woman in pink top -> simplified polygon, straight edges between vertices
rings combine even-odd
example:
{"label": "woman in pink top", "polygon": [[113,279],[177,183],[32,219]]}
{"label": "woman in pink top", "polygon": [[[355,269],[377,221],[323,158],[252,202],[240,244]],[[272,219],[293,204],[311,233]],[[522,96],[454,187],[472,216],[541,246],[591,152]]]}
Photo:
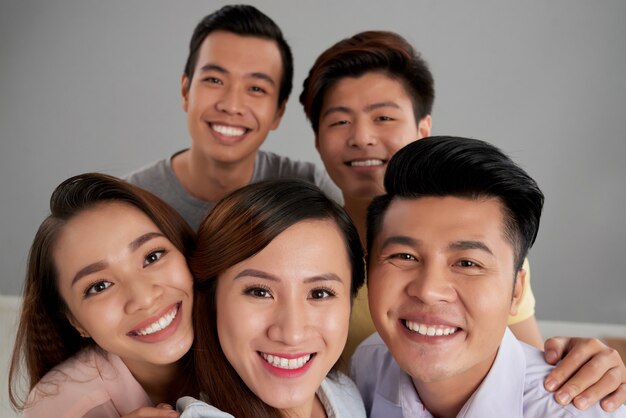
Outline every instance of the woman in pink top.
{"label": "woman in pink top", "polygon": [[[25,417],[178,417],[177,413],[164,404],[173,405],[179,396],[193,394],[196,387],[188,353],[193,341],[192,313],[193,281],[185,259],[194,244],[194,233],[176,212],[151,194],[115,178],[100,174],[84,174],[66,180],[53,191],[50,203],[51,214],[41,224],[30,251],[22,311],[10,371],[10,399],[15,408],[22,409]],[[25,403],[18,393],[24,364],[30,393]]]}

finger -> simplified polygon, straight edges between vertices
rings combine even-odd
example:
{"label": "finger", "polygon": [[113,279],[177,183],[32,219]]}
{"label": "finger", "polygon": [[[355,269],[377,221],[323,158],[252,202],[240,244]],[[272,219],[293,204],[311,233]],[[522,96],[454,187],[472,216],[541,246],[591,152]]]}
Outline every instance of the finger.
{"label": "finger", "polygon": [[546,340],[544,344],[544,355],[546,362],[553,365],[557,363],[562,357],[568,342],[571,339],[567,337],[553,337]]}
{"label": "finger", "polygon": [[617,367],[619,363],[616,360],[617,353],[612,353],[612,349],[607,349],[597,354],[587,362],[570,378],[565,382],[555,395],[560,404],[566,404],[583,393],[589,390],[585,395],[580,397],[577,407],[588,402],[587,406],[597,402],[605,396],[616,390],[622,382],[621,375],[621,370]]}
{"label": "finger", "polygon": [[[560,388],[567,381],[578,372],[578,370],[592,358],[592,354],[597,353],[597,350],[594,352],[587,350],[581,345],[576,345],[567,354],[552,370],[545,379],[544,384],[547,390],[554,391]],[[596,378],[596,381],[603,375],[599,374]],[[605,372],[609,367],[605,367]]]}
{"label": "finger", "polygon": [[156,408],[161,409],[174,410],[173,406],[169,404],[165,403],[161,403],[157,405]]}
{"label": "finger", "polygon": [[620,406],[626,402],[626,383],[622,383],[619,388],[610,395],[605,398],[601,402],[601,408],[608,412],[613,412]]}
{"label": "finger", "polygon": [[601,401],[605,397],[616,391],[621,385],[619,369],[615,368],[610,370],[596,383],[590,386],[579,395],[574,397],[573,404],[579,409],[584,410],[592,405]]}

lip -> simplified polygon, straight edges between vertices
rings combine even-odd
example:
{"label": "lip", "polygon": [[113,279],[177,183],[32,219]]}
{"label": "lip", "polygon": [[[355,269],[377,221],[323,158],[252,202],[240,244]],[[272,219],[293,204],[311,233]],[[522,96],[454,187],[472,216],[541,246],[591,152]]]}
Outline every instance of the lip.
{"label": "lip", "polygon": [[[160,313],[149,318],[136,325],[132,330],[127,333],[127,336],[142,342],[151,343],[156,343],[165,340],[174,334],[175,334],[182,320],[182,316],[183,310],[182,301],[179,301],[161,310]],[[160,319],[174,309],[176,307],[177,309],[176,315],[173,319],[171,323],[161,330],[147,335],[143,335],[135,334],[139,331],[148,327],[152,324]]]}
{"label": "lip", "polygon": [[[310,368],[312,364],[316,359],[317,353],[275,353],[261,352],[257,351],[259,360],[268,371],[273,375],[280,378],[296,378],[305,374]],[[303,366],[296,369],[288,369],[277,367],[269,363],[263,356],[263,354],[288,359],[295,359],[309,355],[310,355],[310,358]]]}

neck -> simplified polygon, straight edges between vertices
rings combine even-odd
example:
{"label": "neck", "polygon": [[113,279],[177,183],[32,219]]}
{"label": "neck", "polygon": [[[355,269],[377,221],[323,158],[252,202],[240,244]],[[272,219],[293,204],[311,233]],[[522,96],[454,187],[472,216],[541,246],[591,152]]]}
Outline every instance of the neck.
{"label": "neck", "polygon": [[350,217],[356,228],[361,240],[362,247],[366,249],[366,231],[367,213],[367,209],[372,200],[372,199],[355,198],[344,194],[344,208]]}
{"label": "neck", "polygon": [[172,167],[177,178],[189,193],[200,200],[211,202],[217,201],[229,193],[246,185],[251,181],[254,169],[256,154],[245,160],[231,163],[224,163],[207,158],[192,148],[174,157]]}
{"label": "neck", "polygon": [[125,363],[137,381],[141,385],[155,405],[162,403],[167,403],[171,405],[175,405],[180,390],[181,372],[180,361],[176,363],[167,365],[143,364],[136,364],[125,361]]}
{"label": "neck", "polygon": [[495,359],[496,353],[490,359],[477,365],[473,368],[449,378],[434,382],[422,382],[417,379],[413,378],[413,384],[425,408],[432,414],[434,418],[455,418],[466,403],[478,388],[487,375]]}

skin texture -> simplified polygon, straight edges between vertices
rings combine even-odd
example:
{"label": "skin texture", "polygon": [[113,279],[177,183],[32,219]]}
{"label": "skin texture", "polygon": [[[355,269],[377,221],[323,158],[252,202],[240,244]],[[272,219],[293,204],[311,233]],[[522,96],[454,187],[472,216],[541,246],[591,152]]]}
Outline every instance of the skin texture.
{"label": "skin texture", "polygon": [[[316,138],[316,145],[326,169],[333,180],[342,190],[346,209],[357,228],[363,241],[365,234],[366,212],[371,199],[383,190],[382,176],[386,167],[384,163],[401,147],[412,141],[430,135],[432,123],[431,116],[425,117],[416,125],[409,97],[401,82],[378,72],[369,72],[358,78],[347,77],[337,82],[325,95],[321,112],[319,133]],[[556,366],[546,379],[546,388],[555,392],[556,400],[564,404],[573,401],[576,406],[582,409],[602,400],[601,404],[604,409],[610,412],[626,401],[626,368],[617,351],[608,347],[596,339],[558,337],[547,340],[545,344],[546,360]],[[510,327],[517,338],[539,348],[544,348],[535,316]],[[344,162],[354,159],[375,157],[383,160],[383,167],[351,169]],[[383,103],[396,104],[389,106],[379,106]]]}
{"label": "skin texture", "polygon": [[229,32],[217,31],[207,36],[200,48],[193,78],[189,80],[184,74],[181,83],[182,105],[187,115],[187,126],[192,139],[190,150],[179,155],[173,160],[174,171],[185,187],[198,197],[205,200],[216,200],[229,191],[247,184],[251,178],[256,153],[270,131],[278,127],[285,108],[285,103],[277,103],[282,73],[282,62],[278,46],[271,40],[248,36],[240,36]]}
{"label": "skin texture", "polygon": [[[329,221],[304,221],[292,226],[275,238],[269,245],[256,255],[232,267],[219,276],[216,295],[219,340],[226,357],[246,384],[258,397],[271,406],[292,412],[296,416],[311,416],[311,412],[322,408],[314,393],[340,356],[346,341],[349,325],[351,269],[344,242],[335,225]],[[259,353],[278,355],[282,357],[301,357],[308,354],[315,355],[292,376],[278,375]]]}
{"label": "skin texture", "polygon": [[[384,193],[383,179],[387,161],[401,148],[407,144],[430,134],[430,115],[416,123],[411,100],[401,83],[381,73],[373,72],[357,78],[344,78],[337,82],[326,94],[323,101],[316,145],[326,169],[332,179],[341,188],[349,213],[351,207],[358,204],[367,206],[373,197]],[[367,161],[375,162],[375,165],[359,166],[350,165]]]}
{"label": "skin texture", "polygon": [[[400,366],[412,376],[415,387],[428,410],[436,416],[455,416],[489,371],[494,360],[510,315],[515,313],[523,285],[524,273],[514,271],[514,246],[505,238],[502,205],[498,199],[471,200],[448,197],[440,198],[427,197],[418,199],[397,199],[392,202],[384,218],[380,234],[376,239],[371,256],[368,280],[371,313],[378,331]],[[425,336],[408,328],[407,321],[442,330],[455,330],[449,335]]]}
{"label": "skin texture", "polygon": [[[54,258],[59,275],[59,290],[68,307],[70,321],[83,336],[91,338],[105,351],[118,355],[152,398],[159,402],[159,392],[176,376],[177,363],[190,348],[193,340],[192,314],[192,279],[184,257],[144,213],[132,206],[120,203],[104,203],[83,212],[69,221],[60,234],[55,247]],[[176,316],[167,327],[148,336],[140,337],[135,335],[177,307]]]}

